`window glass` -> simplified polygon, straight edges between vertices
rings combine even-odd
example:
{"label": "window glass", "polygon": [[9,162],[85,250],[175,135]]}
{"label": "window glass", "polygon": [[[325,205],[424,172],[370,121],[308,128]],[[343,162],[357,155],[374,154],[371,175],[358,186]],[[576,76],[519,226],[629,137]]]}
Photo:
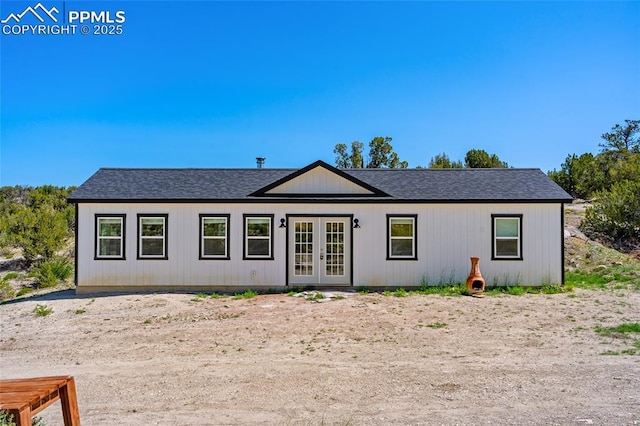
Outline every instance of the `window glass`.
{"label": "window glass", "polygon": [[519,232],[519,220],[516,218],[496,218],[496,237],[517,237]]}
{"label": "window glass", "polygon": [[99,218],[99,235],[103,237],[122,237],[122,218]]}
{"label": "window glass", "polygon": [[411,237],[413,236],[413,219],[409,218],[405,219],[391,219],[391,236],[394,237],[400,236]]}
{"label": "window glass", "polygon": [[226,219],[222,218],[203,218],[203,232],[204,236],[226,236]]}
{"label": "window glass", "polygon": [[496,242],[496,252],[497,256],[518,256],[518,240],[516,239],[509,240],[497,239]]}
{"label": "window glass", "polygon": [[269,236],[269,230],[270,220],[267,218],[248,218],[247,221],[247,236]]}
{"label": "window glass", "polygon": [[141,255],[146,256],[164,256],[164,244],[163,240],[159,239],[147,239],[143,238],[142,242],[142,246]]}
{"label": "window glass", "polygon": [[164,236],[164,218],[141,218],[142,228],[142,236]]}

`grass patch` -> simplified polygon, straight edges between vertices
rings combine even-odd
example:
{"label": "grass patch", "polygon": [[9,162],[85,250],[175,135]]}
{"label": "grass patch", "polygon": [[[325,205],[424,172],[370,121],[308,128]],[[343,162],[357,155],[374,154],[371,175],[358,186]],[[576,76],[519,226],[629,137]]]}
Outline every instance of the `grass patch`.
{"label": "grass patch", "polygon": [[9,280],[18,278],[20,275],[16,272],[10,272],[5,275],[4,279]]}
{"label": "grass patch", "polygon": [[17,296],[22,296],[26,294],[30,293],[34,291],[34,289],[29,287],[23,287],[18,291]]}
{"label": "grass patch", "polygon": [[357,292],[360,294],[367,294],[371,291],[370,290],[368,287],[364,286],[357,288]]}
{"label": "grass patch", "polygon": [[50,307],[46,305],[37,304],[33,311],[33,313],[37,316],[47,316],[53,313],[53,308]]}
{"label": "grass patch", "polygon": [[77,309],[75,312],[76,315],[84,314],[86,311],[86,309],[82,308],[81,309]]}
{"label": "grass patch", "polygon": [[[640,333],[640,323],[625,323],[617,326],[609,327],[605,327],[595,326],[595,332],[603,336],[613,338],[628,339],[630,333]],[[640,354],[640,340],[636,339],[631,345],[633,347],[618,351],[607,351],[602,355],[633,355]],[[608,342],[601,342],[605,344]]]}
{"label": "grass patch", "polygon": [[306,296],[306,299],[312,301],[317,302],[324,299],[325,297],[322,293],[318,292],[314,293],[313,293]]}
{"label": "grass patch", "polygon": [[436,322],[428,324],[427,323],[426,327],[437,329],[446,327],[448,325],[445,323],[439,322]]}
{"label": "grass patch", "polygon": [[626,324],[622,324],[617,326],[611,327],[604,327],[596,326],[595,329],[596,333],[600,334],[604,336],[609,336],[615,333],[617,334],[636,333],[640,333],[640,323],[630,323]]}
{"label": "grass patch", "polygon": [[248,290],[243,293],[238,293],[233,296],[234,300],[247,299],[249,299],[254,298],[258,296],[258,293],[252,290]]}
{"label": "grass patch", "polygon": [[397,289],[391,294],[395,297],[405,297],[409,296],[409,294],[405,289],[401,288]]}
{"label": "grass patch", "polygon": [[470,295],[465,285],[460,284],[456,285],[430,286],[427,283],[423,282],[419,289],[411,293],[423,295],[430,295],[434,294],[444,296],[455,296]]}
{"label": "grass patch", "polygon": [[640,269],[636,266],[614,265],[602,269],[590,271],[578,270],[565,273],[565,283],[580,288],[592,290],[623,289],[640,290]]}

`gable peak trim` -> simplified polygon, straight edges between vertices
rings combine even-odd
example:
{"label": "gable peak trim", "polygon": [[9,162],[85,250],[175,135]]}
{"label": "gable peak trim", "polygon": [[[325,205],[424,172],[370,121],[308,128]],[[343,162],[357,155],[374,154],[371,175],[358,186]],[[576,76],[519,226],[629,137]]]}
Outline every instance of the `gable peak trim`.
{"label": "gable peak trim", "polygon": [[269,194],[268,192],[308,172],[317,168],[322,168],[338,176],[371,192],[370,194],[321,194],[324,196],[345,197],[343,196],[355,197],[359,196],[372,197],[389,197],[390,195],[376,187],[353,176],[340,169],[336,168],[321,160],[318,160],[306,166],[253,192],[248,196],[257,197],[298,197],[312,194]]}

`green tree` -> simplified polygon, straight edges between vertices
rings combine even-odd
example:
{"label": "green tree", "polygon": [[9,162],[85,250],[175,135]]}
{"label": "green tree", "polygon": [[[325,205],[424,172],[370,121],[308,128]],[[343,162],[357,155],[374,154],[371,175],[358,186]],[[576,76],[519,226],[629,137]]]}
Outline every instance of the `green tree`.
{"label": "green tree", "polygon": [[505,162],[501,161],[496,154],[488,154],[486,151],[477,149],[470,149],[465,156],[465,166],[468,168],[507,168],[510,166]]}
{"label": "green tree", "polygon": [[27,261],[32,262],[41,256],[44,260],[51,258],[59,250],[64,247],[65,239],[73,234],[75,216],[74,207],[66,202],[66,198],[74,188],[65,188],[46,185],[34,188],[22,186],[0,188],[0,247],[12,246],[21,248]]}
{"label": "green tree", "polygon": [[609,133],[604,133],[601,137],[605,142],[599,144],[603,149],[604,152],[614,155],[616,159],[627,158],[628,154],[640,153],[640,120],[625,120],[625,125],[616,124]]}
{"label": "green tree", "polygon": [[586,234],[594,238],[604,239],[619,249],[625,249],[636,247],[640,244],[640,180],[617,182],[613,184],[610,191],[600,191],[595,194],[597,201],[592,206],[587,208],[582,226]]}
{"label": "green tree", "polygon": [[463,168],[463,165],[461,161],[453,161],[449,158],[447,154],[443,152],[444,153],[438,154],[434,157],[432,157],[429,163],[428,168]]}
{"label": "green tree", "polygon": [[394,152],[391,144],[392,138],[390,137],[381,137],[379,136],[372,139],[369,144],[369,153],[367,167],[370,168],[408,168],[408,162],[404,161],[400,161],[398,154]]}
{"label": "green tree", "polygon": [[549,177],[574,197],[581,198],[590,198],[595,192],[605,190],[608,185],[606,174],[607,167],[603,164],[604,158],[599,158],[590,153],[585,153],[579,156],[575,154],[571,154],[567,156],[559,171],[554,170],[548,173]]}
{"label": "green tree", "polygon": [[45,260],[52,258],[56,252],[64,247],[65,239],[68,235],[68,225],[64,213],[47,204],[34,209],[18,204],[11,214],[3,220],[3,229],[6,233],[7,242],[22,249],[25,259],[30,263],[40,256]]}
{"label": "green tree", "polygon": [[334,152],[336,155],[336,167],[343,168],[360,168],[364,166],[363,153],[364,145],[358,141],[351,142],[351,152],[347,152],[347,145],[342,143],[335,145]]}
{"label": "green tree", "polygon": [[351,143],[351,151],[349,152],[347,145],[340,143],[335,146],[333,151],[336,155],[336,166],[343,168],[357,168],[362,167],[366,164],[366,168],[408,168],[408,162],[400,160],[398,154],[394,152],[391,143],[392,137],[374,137],[369,144],[369,151],[366,163],[364,160],[363,151],[364,147],[361,142],[356,141]]}

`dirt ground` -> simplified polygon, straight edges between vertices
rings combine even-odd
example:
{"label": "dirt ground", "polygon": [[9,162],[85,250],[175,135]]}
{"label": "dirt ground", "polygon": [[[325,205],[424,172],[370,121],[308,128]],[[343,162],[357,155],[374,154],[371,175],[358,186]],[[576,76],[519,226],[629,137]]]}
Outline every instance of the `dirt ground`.
{"label": "dirt ground", "polygon": [[[440,295],[397,297],[380,294],[343,293],[324,304],[286,295],[262,295],[249,299],[197,297],[189,294],[142,294],[80,297],[70,289],[0,305],[0,376],[4,378],[67,374],[75,375],[81,418],[84,425],[165,425],[276,424],[280,425],[473,424],[640,424],[640,349],[634,355],[624,354],[640,337],[602,336],[594,328],[640,322],[640,292],[629,290],[590,291],[578,289],[571,293],[514,296],[446,297]],[[43,412],[47,425],[63,424],[58,403]],[[38,304],[54,309],[49,316],[36,316],[33,311]]]}

